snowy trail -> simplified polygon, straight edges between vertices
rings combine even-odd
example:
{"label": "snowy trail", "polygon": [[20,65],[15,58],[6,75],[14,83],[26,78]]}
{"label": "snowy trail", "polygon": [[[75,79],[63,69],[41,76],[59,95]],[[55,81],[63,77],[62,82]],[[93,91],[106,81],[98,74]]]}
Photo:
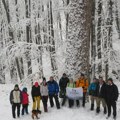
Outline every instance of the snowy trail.
{"label": "snowy trail", "polygon": [[[43,110],[42,102],[41,101],[41,106],[42,114],[40,115],[40,119],[45,120],[106,120],[106,115],[103,115],[103,111],[101,110],[100,114],[96,115],[95,111],[91,111],[89,110],[90,106],[89,103],[87,103],[85,108],[79,107],[81,108],[75,108],[77,107],[71,108],[71,109],[66,106],[65,107],[61,107],[61,109],[57,110],[56,107],[52,108],[48,107],[48,113],[44,113]],[[9,100],[9,94],[12,89],[13,89],[14,85],[0,85],[0,119],[3,120],[13,120],[11,113],[11,106]],[[15,119],[22,120],[32,120],[30,110],[31,112],[32,105],[31,96],[28,98],[30,98],[29,113],[29,115],[25,115],[20,117],[21,118],[17,118]],[[117,120],[119,120],[120,119],[120,115],[118,112],[118,115]],[[112,120],[111,118],[108,120]],[[120,109],[120,106],[119,107]]]}

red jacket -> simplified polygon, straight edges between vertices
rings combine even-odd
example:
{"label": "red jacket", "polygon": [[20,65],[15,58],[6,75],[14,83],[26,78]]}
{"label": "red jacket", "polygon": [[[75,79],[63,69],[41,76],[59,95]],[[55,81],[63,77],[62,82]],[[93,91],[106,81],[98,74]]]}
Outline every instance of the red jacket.
{"label": "red jacket", "polygon": [[27,96],[29,96],[26,92],[22,92],[22,104],[24,105],[29,103],[29,97]]}

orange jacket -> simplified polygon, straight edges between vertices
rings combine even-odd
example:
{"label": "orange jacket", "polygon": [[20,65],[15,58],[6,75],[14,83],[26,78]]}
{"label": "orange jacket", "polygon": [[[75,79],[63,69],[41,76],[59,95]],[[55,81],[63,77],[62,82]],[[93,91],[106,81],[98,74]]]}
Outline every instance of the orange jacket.
{"label": "orange jacket", "polygon": [[89,84],[87,79],[85,78],[81,79],[83,78],[79,78],[76,82],[76,88],[81,87],[83,88],[83,91],[84,93],[87,92],[87,91]]}

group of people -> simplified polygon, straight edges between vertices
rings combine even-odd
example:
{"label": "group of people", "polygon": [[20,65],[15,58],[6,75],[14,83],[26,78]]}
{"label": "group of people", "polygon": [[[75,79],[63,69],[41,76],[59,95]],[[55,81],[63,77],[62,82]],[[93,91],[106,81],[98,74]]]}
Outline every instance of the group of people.
{"label": "group of people", "polygon": [[118,88],[113,82],[112,78],[109,78],[106,83],[103,79],[103,77],[99,77],[99,79],[94,78],[92,83],[90,85],[88,89],[89,94],[91,99],[91,110],[94,110],[94,103],[96,100],[96,113],[99,113],[100,111],[100,104],[101,102],[104,109],[104,114],[108,113],[107,118],[108,119],[111,115],[111,106],[113,109],[113,118],[116,119],[117,112],[116,111],[116,102],[118,98],[119,95]]}
{"label": "group of people", "polygon": [[[48,112],[48,104],[47,106],[48,98],[49,98],[51,108],[52,106],[53,108],[54,104],[53,98],[54,98],[56,105],[57,109],[60,109],[60,106],[59,97],[63,99],[62,100],[61,106],[64,106],[67,99],[68,99],[68,103],[70,108],[73,107],[75,101],[78,108],[80,105],[80,100],[75,100],[71,99],[66,96],[66,88],[68,87],[73,88],[77,88],[82,87],[83,89],[83,95],[82,102],[82,106],[85,107],[87,93],[89,93],[91,101],[91,110],[94,110],[95,100],[96,102],[96,113],[99,113],[100,111],[100,105],[102,101],[102,103],[104,110],[104,114],[108,113],[107,118],[109,118],[111,114],[111,107],[113,107],[113,114],[114,120],[116,117],[116,113],[117,115],[116,108],[116,102],[118,98],[118,94],[119,95],[117,86],[114,84],[112,78],[109,78],[106,83],[101,76],[99,79],[94,78],[92,83],[89,86],[89,83],[84,74],[82,72],[79,79],[75,81],[71,78],[68,78],[66,74],[64,72],[63,75],[60,80],[58,84],[51,75],[49,81],[46,81],[46,77],[45,79],[44,77],[42,83],[35,82],[32,87],[31,94],[33,102],[32,112],[36,111],[36,110],[40,112],[41,114],[40,105],[40,104],[41,99],[43,104],[44,110],[44,112]],[[25,86],[22,91],[20,90],[18,85],[16,84],[13,90],[11,91],[10,96],[10,102],[12,106],[12,112],[13,118],[16,118],[16,114],[15,113],[17,107],[17,117],[20,117],[20,107],[22,103],[22,114],[23,116],[25,111],[27,115],[28,114],[29,96],[27,92],[27,88]]]}

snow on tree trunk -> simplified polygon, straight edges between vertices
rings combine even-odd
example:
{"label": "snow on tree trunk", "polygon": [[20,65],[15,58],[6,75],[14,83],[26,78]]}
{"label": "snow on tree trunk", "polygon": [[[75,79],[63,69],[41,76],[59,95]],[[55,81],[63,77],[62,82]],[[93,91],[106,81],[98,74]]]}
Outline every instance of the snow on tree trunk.
{"label": "snow on tree trunk", "polygon": [[[88,19],[87,14],[88,16],[89,12],[87,12],[87,11],[91,4],[87,4],[89,3],[89,1],[85,1],[81,0],[80,1],[76,0],[73,0],[69,2],[70,9],[68,21],[68,28],[67,45],[66,52],[67,50],[66,67],[67,72],[71,77],[76,78],[78,78],[79,77],[81,72],[88,74],[89,58],[89,31],[90,23],[88,23]],[[91,12],[90,13],[91,15]]]}

